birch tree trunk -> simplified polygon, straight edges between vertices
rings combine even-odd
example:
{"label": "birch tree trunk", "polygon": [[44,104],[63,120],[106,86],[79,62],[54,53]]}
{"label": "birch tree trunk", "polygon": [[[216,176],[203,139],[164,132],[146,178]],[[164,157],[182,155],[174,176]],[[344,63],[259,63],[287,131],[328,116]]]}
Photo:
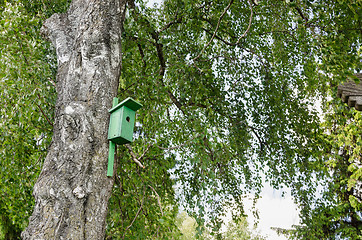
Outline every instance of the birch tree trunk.
{"label": "birch tree trunk", "polygon": [[108,202],[113,184],[113,178],[106,178],[108,148],[107,136],[109,116],[108,110],[112,104],[112,98],[116,95],[121,64],[121,31],[125,10],[125,0],[74,0],[67,13],[54,15],[45,22],[42,30],[43,34],[51,40],[56,49],[58,63],[57,84],[56,88],[58,96],[56,107],[53,138],[40,175],[34,187],[35,207],[28,227],[22,234],[22,239],[104,239],[107,210]]}

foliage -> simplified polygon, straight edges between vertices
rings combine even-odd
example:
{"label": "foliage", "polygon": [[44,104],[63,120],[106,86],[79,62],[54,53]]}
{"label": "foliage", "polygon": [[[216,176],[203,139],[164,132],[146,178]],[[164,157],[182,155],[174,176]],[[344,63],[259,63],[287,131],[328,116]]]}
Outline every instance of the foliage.
{"label": "foliage", "polygon": [[[165,1],[158,14],[140,3],[132,7],[125,26],[124,39],[124,64],[121,87],[122,95],[134,95],[148,104],[147,117],[141,115],[145,141],[150,145],[162,142],[168,146],[181,146],[175,151],[177,164],[173,170],[176,180],[182,182],[182,187],[178,196],[192,209],[200,209],[195,214],[199,216],[209,213],[214,213],[210,217],[216,229],[221,226],[220,217],[221,203],[226,200],[236,201],[242,209],[241,194],[248,190],[260,191],[262,175],[275,187],[291,186],[302,207],[307,205],[306,199],[312,199],[317,185],[313,179],[325,179],[325,168],[323,129],[319,125],[319,116],[313,107],[314,95],[321,96],[324,101],[333,88],[344,78],[360,68],[359,35],[355,33],[359,29],[360,17],[360,3],[355,3],[307,1],[289,2],[261,1],[257,4],[238,3],[219,1]],[[251,11],[253,11],[252,24],[247,32]],[[331,79],[325,72],[333,74]]]}
{"label": "foliage", "polygon": [[[173,157],[168,158],[157,157],[157,151],[150,152],[144,157],[151,157],[145,166],[145,170],[141,170],[138,166],[130,161],[131,157],[127,151],[123,147],[118,149],[120,153],[118,154],[119,164],[116,177],[116,181],[111,199],[109,205],[107,232],[107,238],[112,239],[167,239],[171,236],[177,236],[178,232],[175,226],[175,218],[178,210],[177,205],[174,201],[174,192],[172,188],[173,183],[170,179],[167,170],[172,167]],[[132,149],[136,154],[145,150],[133,148],[135,149]]]}
{"label": "foliage", "polygon": [[0,175],[1,179],[0,204],[0,222],[5,239],[18,239],[21,231],[27,224],[29,215],[32,210],[33,200],[31,194],[33,185],[38,175],[52,135],[53,107],[55,103],[55,96],[54,81],[56,70],[56,60],[49,44],[42,40],[39,34],[42,20],[47,17],[45,11],[41,11],[34,5],[29,6],[29,1],[14,1],[2,3],[0,15],[0,98],[1,102],[0,117],[0,152],[1,166]]}
{"label": "foliage", "polygon": [[182,212],[178,214],[177,219],[177,225],[182,235],[179,240],[196,239],[197,231],[197,223],[195,219],[189,216],[188,215],[186,212]]}
{"label": "foliage", "polygon": [[361,131],[362,127],[361,123],[361,113],[351,109],[349,109],[338,101],[334,100],[328,106],[331,111],[325,117],[325,121],[321,124],[325,131],[325,166],[320,166],[320,171],[326,171],[327,181],[318,183],[325,184],[323,188],[314,199],[308,199],[308,203],[310,207],[304,207],[304,211],[302,223],[292,235],[297,239],[320,239],[328,236],[328,239],[361,239],[362,235],[362,221],[361,216],[362,208],[360,192],[361,190],[357,183],[362,181],[361,170]]}
{"label": "foliage", "polygon": [[0,174],[2,179],[0,196],[1,208],[0,215],[9,220],[1,222],[9,225],[5,226],[5,232],[14,227],[18,233],[26,225],[28,216],[31,211],[33,202],[31,195],[32,187],[40,170],[40,166],[51,137],[51,127],[46,118],[51,121],[52,117],[51,107],[54,102],[54,90],[48,79],[53,79],[54,74],[46,62],[47,47],[37,34],[37,30],[40,26],[39,19],[26,14],[24,15],[25,10],[21,5],[7,3],[5,9],[1,13],[0,37],[1,47],[0,69],[1,74],[0,81],[1,114],[0,129],[1,146],[0,155],[2,162]]}
{"label": "foliage", "polygon": [[[219,233],[222,223],[224,204],[235,203],[238,209],[232,219],[238,219],[243,213],[242,194],[250,192],[259,195],[264,177],[275,188],[289,186],[301,209],[302,224],[294,234],[296,238],[316,239],[345,237],[358,238],[361,234],[359,226],[353,228],[343,222],[353,219],[360,225],[361,201],[352,194],[361,178],[360,157],[360,114],[347,109],[334,98],[337,85],[361,69],[361,25],[362,3],[358,1],[311,1],[303,0],[275,1],[165,0],[159,8],[148,8],[142,0],[129,1],[122,42],[123,63],[118,96],[122,99],[129,96],[141,101],[145,107],[138,111],[135,142],[131,146],[118,147],[118,166],[114,192],[110,201],[107,231],[108,238],[116,239],[181,237],[180,230],[176,229],[178,204],[182,204],[199,225],[215,234]],[[0,216],[11,219],[4,229],[15,228],[18,233],[24,227],[32,205],[31,188],[36,178],[51,138],[52,109],[55,99],[55,91],[52,83],[55,75],[55,59],[50,46],[39,37],[40,22],[56,11],[65,11],[68,1],[45,1],[16,1],[2,4],[0,25],[1,33],[0,79],[1,97],[0,138],[1,178],[6,180],[1,183]],[[315,103],[318,98],[326,108],[320,110],[327,114],[322,124]],[[231,226],[231,234],[245,228],[245,224],[241,221]],[[134,164],[136,158],[144,167]],[[332,103],[327,104],[332,95]]]}
{"label": "foliage", "polygon": [[[262,240],[263,238],[257,235],[258,236],[253,237],[251,232],[248,228],[248,223],[246,217],[242,216],[236,221],[228,221],[226,228],[221,230],[218,235],[221,239],[230,240],[228,239],[235,240]],[[218,239],[217,236],[212,236],[210,231],[204,230],[202,235],[198,236],[198,225],[195,219],[191,217],[185,212],[182,212],[178,214],[176,223],[178,228],[180,229],[181,235],[179,239],[182,240],[196,239],[197,238],[207,240]]]}
{"label": "foliage", "polygon": [[222,239],[229,240],[263,240],[264,238],[260,236],[252,237],[252,235],[249,229],[248,230],[248,225],[247,221],[245,217],[241,218],[239,218],[237,222],[231,221],[228,224],[226,232],[222,235]]}

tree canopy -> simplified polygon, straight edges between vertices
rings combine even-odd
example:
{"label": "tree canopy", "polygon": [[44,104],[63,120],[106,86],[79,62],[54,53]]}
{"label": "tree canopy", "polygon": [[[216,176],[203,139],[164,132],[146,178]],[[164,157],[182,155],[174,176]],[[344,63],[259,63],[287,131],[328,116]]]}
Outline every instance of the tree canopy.
{"label": "tree canopy", "polygon": [[[362,179],[361,156],[361,113],[349,108],[336,97],[337,86],[348,79],[358,80],[353,74],[361,72],[362,2],[357,0],[320,1],[292,0],[279,1],[265,0],[226,1],[214,0],[179,1],[167,0],[152,9],[142,0],[129,0],[122,38],[122,71],[118,93],[119,98],[133,97],[144,105],[138,112],[134,142],[130,145],[119,146],[117,150],[118,165],[114,190],[109,207],[107,233],[108,239],[159,238],[176,237],[181,235],[175,224],[178,206],[182,204],[195,219],[219,238],[223,237],[219,230],[225,205],[235,210],[235,221],[243,214],[243,196],[251,192],[258,198],[264,181],[269,182],[275,189],[289,187],[301,211],[301,225],[288,232],[291,239],[358,239],[362,237],[361,200],[356,192]],[[25,226],[33,204],[31,189],[38,175],[52,136],[53,109],[56,97],[55,85],[56,61],[54,50],[39,34],[41,23],[53,13],[65,11],[70,1],[17,1],[1,2],[0,25],[0,96],[2,108],[0,113],[0,154],[1,162],[0,223],[5,235],[15,238]]]}

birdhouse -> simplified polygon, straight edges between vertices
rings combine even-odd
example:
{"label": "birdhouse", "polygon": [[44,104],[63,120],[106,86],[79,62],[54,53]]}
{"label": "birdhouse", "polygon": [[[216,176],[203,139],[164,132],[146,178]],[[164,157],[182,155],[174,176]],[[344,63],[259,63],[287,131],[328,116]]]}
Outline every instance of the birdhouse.
{"label": "birdhouse", "polygon": [[115,106],[108,111],[111,113],[110,120],[108,135],[108,139],[113,142],[117,144],[123,144],[132,142],[133,138],[133,133],[135,121],[135,112],[143,106],[132,98],[128,98],[123,101]]}

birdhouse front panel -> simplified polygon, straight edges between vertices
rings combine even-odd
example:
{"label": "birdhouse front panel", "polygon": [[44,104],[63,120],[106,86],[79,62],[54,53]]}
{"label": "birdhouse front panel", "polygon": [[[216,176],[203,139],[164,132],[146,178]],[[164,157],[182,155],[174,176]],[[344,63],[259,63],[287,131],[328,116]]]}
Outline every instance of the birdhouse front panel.
{"label": "birdhouse front panel", "polygon": [[133,138],[133,133],[135,121],[135,111],[134,111],[129,108],[125,106],[124,105],[123,110],[121,124],[121,131],[120,136],[128,142],[132,142]]}

